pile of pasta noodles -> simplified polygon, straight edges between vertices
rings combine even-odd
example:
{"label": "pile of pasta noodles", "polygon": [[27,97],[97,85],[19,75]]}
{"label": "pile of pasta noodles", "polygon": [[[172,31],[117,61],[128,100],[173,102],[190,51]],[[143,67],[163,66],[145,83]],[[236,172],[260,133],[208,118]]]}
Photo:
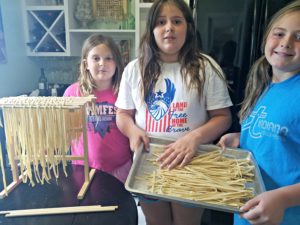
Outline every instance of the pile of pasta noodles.
{"label": "pile of pasta noodles", "polygon": [[81,97],[25,97],[10,97],[0,99],[0,104],[3,114],[3,122],[5,134],[8,157],[10,163],[17,159],[23,182],[25,182],[29,179],[31,185],[34,186],[35,182],[43,184],[45,180],[47,183],[51,178],[51,172],[58,178],[58,165],[62,163],[65,175],[67,176],[66,169],[67,162],[66,157],[69,153],[70,146],[72,140],[77,140],[82,135],[83,129],[83,124],[85,117],[82,117],[85,111],[84,106],[87,102],[89,105],[95,96]]}
{"label": "pile of pasta noodles", "polygon": [[[253,182],[254,176],[254,167],[249,160],[243,159],[234,159],[226,157],[218,150],[204,153],[198,153],[189,164],[182,168],[178,167],[172,170],[162,169],[157,165],[155,170],[151,173],[140,179],[145,179],[146,177],[149,192],[162,195],[175,197],[194,201],[234,207],[237,208],[241,207],[246,201],[253,197],[253,189],[244,187],[247,182]],[[153,153],[155,157],[153,159],[149,159],[152,163],[157,164],[156,159],[159,154],[154,149]]]}

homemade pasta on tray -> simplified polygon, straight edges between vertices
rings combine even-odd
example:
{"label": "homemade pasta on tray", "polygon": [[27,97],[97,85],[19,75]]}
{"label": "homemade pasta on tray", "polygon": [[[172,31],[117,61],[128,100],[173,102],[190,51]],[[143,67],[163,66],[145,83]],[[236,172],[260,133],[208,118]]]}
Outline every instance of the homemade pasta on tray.
{"label": "homemade pasta on tray", "polygon": [[189,164],[182,168],[176,168],[171,170],[161,169],[156,161],[156,159],[164,149],[165,145],[171,142],[170,140],[151,138],[149,152],[137,150],[133,164],[125,185],[126,189],[133,193],[140,194],[153,198],[175,201],[196,206],[199,206],[216,210],[230,212],[240,212],[239,208],[248,200],[265,190],[259,169],[251,153],[247,150],[228,148],[221,152],[221,148],[215,145],[201,145],[196,155]]}

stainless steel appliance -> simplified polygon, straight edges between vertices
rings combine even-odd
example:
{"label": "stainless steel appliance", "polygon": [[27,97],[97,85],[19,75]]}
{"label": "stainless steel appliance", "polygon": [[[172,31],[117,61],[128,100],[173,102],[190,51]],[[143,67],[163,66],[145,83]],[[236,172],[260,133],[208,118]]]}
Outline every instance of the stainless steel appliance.
{"label": "stainless steel appliance", "polygon": [[190,0],[190,5],[193,10],[199,36],[199,43],[203,51],[213,57],[220,64],[224,71],[231,89],[230,93],[234,106],[232,110],[234,118],[233,125],[230,131],[239,131],[239,126],[238,119],[236,115],[239,109],[239,103],[242,101],[247,75],[249,68],[253,63],[262,53],[260,48],[263,32],[266,24],[272,15],[279,9],[292,0]]}

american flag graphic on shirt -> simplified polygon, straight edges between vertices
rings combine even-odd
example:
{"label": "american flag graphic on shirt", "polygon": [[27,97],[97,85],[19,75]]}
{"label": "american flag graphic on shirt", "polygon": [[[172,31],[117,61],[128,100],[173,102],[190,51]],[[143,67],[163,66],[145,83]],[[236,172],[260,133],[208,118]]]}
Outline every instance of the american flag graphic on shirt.
{"label": "american flag graphic on shirt", "polygon": [[149,132],[167,132],[167,130],[170,125],[170,112],[169,112],[163,116],[164,117],[159,120],[160,121],[156,121],[148,111],[146,111],[146,131]]}
{"label": "american flag graphic on shirt", "polygon": [[149,132],[166,132],[168,128],[170,125],[171,118],[170,117],[170,107],[175,95],[176,89],[174,85],[169,79],[165,79],[165,92],[161,90],[154,92],[153,86],[152,85],[151,90],[149,93],[146,98],[147,109],[146,110],[146,131]]}

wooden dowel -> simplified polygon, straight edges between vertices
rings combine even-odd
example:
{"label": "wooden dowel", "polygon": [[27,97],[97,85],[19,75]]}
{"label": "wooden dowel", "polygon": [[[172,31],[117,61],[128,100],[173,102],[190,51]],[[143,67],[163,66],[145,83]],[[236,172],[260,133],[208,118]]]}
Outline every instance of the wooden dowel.
{"label": "wooden dowel", "polygon": [[84,207],[87,209],[92,209],[101,207],[101,205],[93,205],[91,206],[79,206],[63,207],[45,208],[30,209],[12,210],[0,211],[0,214],[8,214],[21,213],[36,212],[51,211],[61,210],[68,211],[73,210],[75,211],[79,209],[77,208]]}
{"label": "wooden dowel", "polygon": [[4,211],[0,211],[0,214],[5,214],[5,217],[11,217],[30,216],[43,215],[60,214],[81,213],[95,212],[112,211],[116,210],[119,206],[108,206],[94,205],[92,206],[80,206],[68,207],[48,208],[34,209],[18,210]]}

